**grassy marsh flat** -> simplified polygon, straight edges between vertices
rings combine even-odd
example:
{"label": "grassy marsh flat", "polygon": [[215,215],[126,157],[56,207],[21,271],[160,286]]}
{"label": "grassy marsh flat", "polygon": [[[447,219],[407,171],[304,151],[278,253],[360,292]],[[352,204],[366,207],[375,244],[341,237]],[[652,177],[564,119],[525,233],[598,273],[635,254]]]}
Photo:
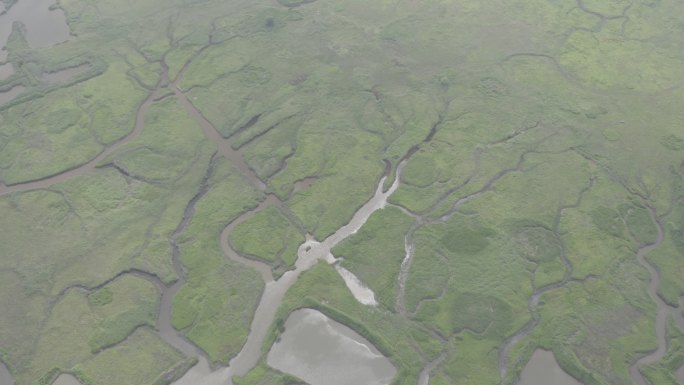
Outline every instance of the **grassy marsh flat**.
{"label": "grassy marsh flat", "polygon": [[[0,0],[0,190],[0,369],[0,384],[50,384],[72,375],[84,385],[166,385],[192,371],[239,385],[292,385],[302,380],[269,366],[267,356],[275,342],[288,334],[287,319],[302,308],[313,309],[359,334],[396,368],[391,385],[525,384],[528,366],[544,351],[571,381],[585,385],[678,384],[684,363],[684,116],[684,5],[674,0],[532,0],[523,2],[456,0],[435,2],[303,0],[108,0]],[[359,303],[340,276],[342,267],[372,293],[377,302]],[[312,250],[316,258],[298,266],[298,256]]]}

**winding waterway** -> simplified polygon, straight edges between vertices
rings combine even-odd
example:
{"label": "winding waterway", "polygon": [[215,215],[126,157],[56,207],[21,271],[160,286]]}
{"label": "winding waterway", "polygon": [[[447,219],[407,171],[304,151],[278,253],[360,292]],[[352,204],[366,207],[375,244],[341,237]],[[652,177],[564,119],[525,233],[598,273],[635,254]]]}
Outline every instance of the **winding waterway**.
{"label": "winding waterway", "polygon": [[560,250],[559,257],[564,266],[564,274],[561,280],[541,287],[536,288],[528,300],[528,309],[531,315],[531,319],[516,332],[505,340],[499,351],[498,364],[502,383],[508,372],[508,356],[511,348],[531,333],[539,323],[538,305],[541,298],[545,293],[565,286],[571,279],[573,272],[573,267],[566,254],[565,249],[565,244],[562,237],[560,236],[559,227],[562,215],[565,210],[578,208],[582,201],[584,194],[592,188],[594,184],[594,179],[592,178],[587,186],[579,192],[576,200],[573,204],[563,205],[559,206],[551,229],[560,246]]}
{"label": "winding waterway", "polygon": [[[171,285],[163,288],[160,310],[156,326],[162,338],[187,356],[197,356],[199,362],[174,385],[205,385],[232,384],[231,378],[235,375],[242,376],[255,366],[261,356],[263,342],[286,292],[297,280],[301,273],[309,269],[321,260],[331,263],[336,262],[330,250],[360,229],[373,212],[385,206],[388,198],[398,187],[403,161],[398,165],[393,183],[387,191],[383,192],[384,176],[379,182],[373,197],[360,207],[349,222],[320,243],[309,235],[299,248],[295,268],[275,280],[268,264],[242,257],[231,246],[227,236],[235,227],[266,207],[277,206],[288,215],[288,210],[280,199],[271,194],[255,209],[243,214],[231,222],[222,232],[220,242],[224,254],[232,260],[255,269],[260,273],[266,285],[254,315],[247,341],[238,355],[231,360],[228,367],[212,370],[203,352],[185,338],[170,325],[173,298],[185,281],[176,240],[192,218],[195,204],[208,190],[207,182],[213,171],[213,158],[206,175],[196,194],[187,205],[180,223],[170,237],[173,254],[173,267],[179,279]],[[0,185],[0,195],[46,187],[95,170],[98,164],[121,145],[135,138],[143,128],[145,114],[154,101],[168,92],[167,85],[184,108],[199,124],[207,137],[219,146],[217,155],[229,159],[252,184],[262,191],[266,191],[266,185],[247,164],[241,151],[235,149],[231,138],[224,138],[194,106],[183,92],[176,86],[187,68],[187,63],[173,82],[169,82],[166,66],[162,63],[162,80],[141,104],[137,110],[134,128],[130,134],[103,150],[97,157],[84,164],[53,176],[11,186]],[[49,11],[49,6],[54,4],[56,0],[21,0],[0,17],[0,48],[5,45],[14,21],[21,21],[27,27],[27,40],[31,46],[37,48],[50,46],[70,39],[69,28],[61,10]],[[665,331],[668,315],[672,315],[680,328],[684,328],[684,318],[680,308],[668,306],[657,295],[660,279],[659,272],[646,261],[646,255],[663,241],[663,227],[651,208],[651,215],[659,234],[655,243],[641,247],[637,254],[638,261],[650,272],[649,296],[657,303],[656,332],[658,347],[655,351],[641,358],[630,367],[630,372],[637,385],[647,385],[638,367],[661,360],[667,349]],[[338,264],[336,268],[359,301],[371,305],[375,303],[374,295],[352,273],[343,269]],[[396,300],[400,313],[405,314],[403,293],[413,254],[412,236],[407,234],[405,241],[405,255],[399,278],[400,290]],[[529,307],[533,314],[542,294],[563,285],[570,277],[572,267],[563,254],[561,258],[566,266],[566,275],[561,282],[537,289],[529,299]],[[458,201],[449,215],[456,211],[459,204],[488,190],[494,181],[520,168],[520,162],[516,167],[504,171],[496,176],[480,190]],[[534,318],[506,342],[509,348],[529,333],[536,325],[538,319]],[[86,68],[77,67],[57,73],[45,75],[47,80],[57,82],[76,75]],[[444,360],[444,354],[426,365],[419,378],[419,385],[427,385],[430,372]],[[542,362],[541,371],[546,367],[549,352],[537,351],[526,368],[535,373],[537,363]],[[0,94],[0,105],[22,93],[24,89],[20,86]],[[6,366],[0,362],[0,385],[15,384]],[[294,193],[307,188],[317,180],[314,176],[294,183]],[[0,81],[14,72],[10,64],[0,65]],[[500,366],[504,378],[507,364],[506,359],[508,348],[501,349]],[[77,384],[71,376],[63,375],[55,382],[60,385]],[[307,318],[307,314],[294,312],[288,320],[295,318],[285,329],[293,330],[297,316]],[[0,63],[6,60],[7,52],[0,49]],[[540,382],[524,382],[527,374],[523,371],[522,385],[535,384]],[[677,376],[684,377],[684,366],[677,371]],[[684,162],[680,169],[684,175]],[[577,385],[569,380],[567,384]]]}
{"label": "winding waterway", "polygon": [[140,105],[136,113],[136,118],[134,128],[129,134],[117,141],[104,148],[96,157],[85,163],[74,167],[68,170],[60,172],[54,175],[44,177],[36,180],[9,185],[5,185],[0,182],[0,196],[11,193],[46,188],[58,183],[67,181],[73,178],[87,174],[95,170],[105,158],[117,150],[120,146],[133,140],[139,135],[144,126],[145,115],[156,98],[162,94],[156,88]]}
{"label": "winding waterway", "polygon": [[647,261],[646,257],[651,251],[659,246],[664,241],[664,231],[662,223],[655,213],[655,209],[647,205],[652,222],[656,225],[657,235],[655,242],[643,246],[638,250],[637,255],[638,262],[649,272],[651,279],[648,288],[648,293],[651,298],[657,305],[657,310],[655,322],[655,330],[657,342],[657,346],[656,350],[638,360],[631,366],[629,370],[633,380],[637,385],[649,385],[649,383],[644,377],[640,370],[641,366],[655,363],[663,358],[667,351],[667,344],[666,331],[668,316],[679,309],[671,307],[664,302],[657,293],[661,279],[658,270]]}
{"label": "winding waterway", "polygon": [[[228,257],[238,262],[257,268],[266,279],[266,285],[263,293],[254,315],[246,343],[236,357],[231,360],[228,367],[211,372],[205,358],[201,357],[199,364],[192,368],[184,377],[177,381],[174,385],[199,385],[232,384],[232,376],[242,376],[256,365],[261,355],[261,348],[271,324],[287,290],[296,282],[300,274],[314,266],[320,259],[332,264],[335,260],[330,251],[338,244],[351,235],[357,232],[374,212],[384,207],[388,198],[398,187],[400,173],[404,163],[398,165],[394,182],[387,191],[383,191],[383,185],[386,177],[381,178],[372,198],[359,208],[348,223],[320,243],[310,236],[298,249],[298,256],[294,270],[287,271],[277,280],[273,280],[269,265],[242,257],[236,254],[227,242],[225,236],[221,237],[222,246]],[[236,226],[232,223],[229,227]]]}

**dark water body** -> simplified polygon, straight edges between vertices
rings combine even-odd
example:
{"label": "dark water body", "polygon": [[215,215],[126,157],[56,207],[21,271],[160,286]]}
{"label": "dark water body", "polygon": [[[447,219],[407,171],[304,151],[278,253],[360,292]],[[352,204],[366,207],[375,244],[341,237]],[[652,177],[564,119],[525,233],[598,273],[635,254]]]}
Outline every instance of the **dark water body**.
{"label": "dark water body", "polygon": [[0,105],[2,105],[11,101],[25,91],[26,89],[24,86],[18,85],[14,87],[8,90],[9,91],[0,92]]}
{"label": "dark water body", "polygon": [[[0,16],[0,47],[4,48],[8,38],[12,30],[13,23],[16,21],[23,23],[26,28],[26,38],[29,44],[33,48],[45,48],[69,40],[70,36],[70,29],[66,22],[66,18],[64,12],[60,9],[50,10],[50,7],[56,5],[55,0],[19,0],[16,4],[9,9],[6,13]],[[6,60],[7,53],[4,49],[0,51],[0,62]]]}
{"label": "dark water body", "polygon": [[535,351],[530,360],[523,370],[521,374],[519,385],[582,385],[582,384],[562,370],[558,364],[553,353],[549,351],[539,349]]}
{"label": "dark water body", "polygon": [[285,324],[285,331],[278,342],[274,344],[267,357],[268,365],[284,372],[292,374],[312,385],[345,385],[349,384],[380,385],[389,384],[397,371],[387,358],[382,355],[370,342],[347,327],[334,321],[318,311],[310,309],[302,309],[294,312],[289,316]]}

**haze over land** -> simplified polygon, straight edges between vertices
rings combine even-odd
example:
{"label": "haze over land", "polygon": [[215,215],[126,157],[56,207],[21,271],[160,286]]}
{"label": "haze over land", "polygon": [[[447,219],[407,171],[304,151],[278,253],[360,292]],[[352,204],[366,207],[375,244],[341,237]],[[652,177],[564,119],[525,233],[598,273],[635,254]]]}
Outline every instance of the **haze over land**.
{"label": "haze over land", "polygon": [[487,384],[684,384],[684,3],[673,0],[384,1],[336,0],[0,0],[0,187],[0,384],[114,385],[211,384],[259,385],[361,381],[398,385]]}

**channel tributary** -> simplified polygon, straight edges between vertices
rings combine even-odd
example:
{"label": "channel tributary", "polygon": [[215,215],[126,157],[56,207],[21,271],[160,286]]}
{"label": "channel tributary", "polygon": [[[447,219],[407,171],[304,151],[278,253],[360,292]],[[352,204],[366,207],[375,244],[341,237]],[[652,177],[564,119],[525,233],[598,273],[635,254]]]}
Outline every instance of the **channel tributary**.
{"label": "channel tributary", "polygon": [[359,230],[373,213],[385,206],[388,198],[398,187],[400,174],[404,164],[403,162],[398,165],[395,180],[387,191],[383,191],[383,187],[386,177],[381,178],[378,184],[374,195],[354,213],[350,221],[320,243],[311,236],[299,247],[295,269],[286,272],[277,280],[269,279],[270,271],[270,266],[264,263],[244,258],[236,254],[227,242],[225,234],[222,238],[222,247],[226,255],[237,262],[244,263],[259,270],[267,282],[263,293],[254,315],[246,342],[237,356],[230,361],[229,366],[212,371],[204,357],[199,357],[200,362],[173,385],[199,385],[232,384],[232,376],[242,376],[256,365],[262,353],[261,349],[269,329],[275,318],[276,313],[286,293],[304,271],[308,270],[321,260],[332,264],[336,261],[331,252],[332,248]]}
{"label": "channel tributary", "polygon": [[660,272],[647,259],[648,254],[660,245],[664,240],[664,227],[660,218],[656,215],[656,210],[645,202],[645,204],[648,209],[652,222],[656,225],[657,236],[654,242],[641,246],[637,252],[637,261],[650,273],[650,282],[648,288],[648,294],[657,306],[655,324],[655,331],[657,344],[657,348],[653,351],[639,359],[630,366],[629,370],[633,381],[638,385],[650,385],[641,372],[641,367],[645,365],[653,364],[661,360],[667,352],[668,345],[667,336],[667,323],[671,315],[675,322],[676,326],[682,329],[682,317],[680,308],[671,306],[664,302],[658,293],[661,282]]}

